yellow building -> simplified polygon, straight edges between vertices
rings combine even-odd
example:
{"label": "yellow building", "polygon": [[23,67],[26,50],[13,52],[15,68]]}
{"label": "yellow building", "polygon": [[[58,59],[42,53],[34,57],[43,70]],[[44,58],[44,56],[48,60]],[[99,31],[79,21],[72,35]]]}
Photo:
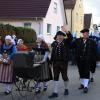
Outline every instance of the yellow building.
{"label": "yellow building", "polygon": [[83,4],[83,0],[64,0],[65,10],[66,15],[67,19],[67,26],[68,30],[70,30],[72,32],[74,32],[78,34],[75,36],[80,37],[81,36],[80,31],[80,30],[84,28],[84,15]]}

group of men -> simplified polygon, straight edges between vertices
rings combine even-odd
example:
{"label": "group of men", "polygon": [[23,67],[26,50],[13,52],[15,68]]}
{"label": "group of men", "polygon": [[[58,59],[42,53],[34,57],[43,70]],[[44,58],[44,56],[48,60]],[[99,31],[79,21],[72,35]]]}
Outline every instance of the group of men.
{"label": "group of men", "polygon": [[[68,82],[69,80],[67,75],[68,61],[69,49],[75,49],[75,58],[78,68],[80,80],[80,84],[79,89],[83,89],[83,93],[87,93],[88,91],[88,87],[90,79],[90,70],[93,74],[95,71],[95,69],[97,57],[97,46],[96,42],[92,39],[89,38],[89,31],[88,29],[84,29],[80,31],[82,33],[83,37],[75,39],[76,40],[72,41],[73,39],[73,38],[70,32],[66,32],[64,28],[65,27],[62,27],[62,31],[58,31],[55,36],[54,39],[56,40],[52,43],[51,47],[52,46],[51,58],[51,62],[53,66],[54,80],[54,89],[53,93],[48,97],[50,98],[54,98],[58,97],[58,85],[59,77],[60,73],[61,73],[64,83],[65,88],[64,93],[64,95],[68,95],[69,91],[68,93]],[[93,82],[93,77],[92,80]]]}

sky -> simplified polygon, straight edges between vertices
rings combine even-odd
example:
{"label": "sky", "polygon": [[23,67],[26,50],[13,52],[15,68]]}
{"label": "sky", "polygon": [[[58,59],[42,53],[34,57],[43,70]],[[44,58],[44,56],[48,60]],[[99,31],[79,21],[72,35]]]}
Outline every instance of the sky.
{"label": "sky", "polygon": [[87,13],[92,13],[93,15],[93,23],[96,24],[100,23],[100,0],[83,0],[84,4],[84,12]]}

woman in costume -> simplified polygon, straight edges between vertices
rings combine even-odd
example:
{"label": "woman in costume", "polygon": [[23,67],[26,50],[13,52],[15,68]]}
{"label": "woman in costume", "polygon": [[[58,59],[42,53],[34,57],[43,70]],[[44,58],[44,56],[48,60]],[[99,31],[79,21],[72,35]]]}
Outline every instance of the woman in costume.
{"label": "woman in costume", "polygon": [[12,37],[9,35],[8,34],[5,38],[5,40],[4,44],[2,44],[1,52],[0,63],[0,82],[3,83],[4,83],[5,87],[4,85],[5,89],[5,94],[7,95],[11,93],[12,87],[13,77],[13,73],[12,62],[11,64],[12,60],[11,60],[14,53],[16,53],[16,46],[14,44]]}
{"label": "woman in costume", "polygon": [[38,75],[40,72],[40,75],[37,80],[36,83],[36,87],[35,91],[36,93],[40,93],[41,91],[41,82],[43,82],[43,90],[46,91],[47,89],[47,81],[51,79],[51,75],[49,66],[48,61],[49,60],[48,57],[49,53],[49,49],[47,43],[46,44],[42,35],[38,35],[37,38],[36,43],[33,47],[33,49],[35,52],[34,63],[40,63],[41,65],[40,70],[39,68],[39,72]]}

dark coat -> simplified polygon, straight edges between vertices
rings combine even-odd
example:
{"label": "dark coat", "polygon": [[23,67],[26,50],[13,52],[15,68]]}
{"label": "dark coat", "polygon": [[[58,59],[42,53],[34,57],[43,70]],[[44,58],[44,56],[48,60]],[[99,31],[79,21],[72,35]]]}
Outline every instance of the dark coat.
{"label": "dark coat", "polygon": [[[52,52],[51,52],[51,62],[63,61],[63,62],[66,62],[67,61],[68,63],[69,47],[72,40],[72,35],[71,34],[67,34],[67,36],[68,38],[63,40],[60,44],[57,41],[55,41],[51,44],[51,47],[52,47]],[[59,46],[59,49],[58,46]],[[60,49],[60,50],[59,50]]]}
{"label": "dark coat", "polygon": [[84,45],[83,38],[79,38],[75,40],[72,44],[72,48],[76,48],[75,49],[76,60],[79,61],[81,60],[88,61],[90,62],[95,60],[96,62],[97,56],[97,45],[95,41],[89,38],[87,40],[85,44]]}

